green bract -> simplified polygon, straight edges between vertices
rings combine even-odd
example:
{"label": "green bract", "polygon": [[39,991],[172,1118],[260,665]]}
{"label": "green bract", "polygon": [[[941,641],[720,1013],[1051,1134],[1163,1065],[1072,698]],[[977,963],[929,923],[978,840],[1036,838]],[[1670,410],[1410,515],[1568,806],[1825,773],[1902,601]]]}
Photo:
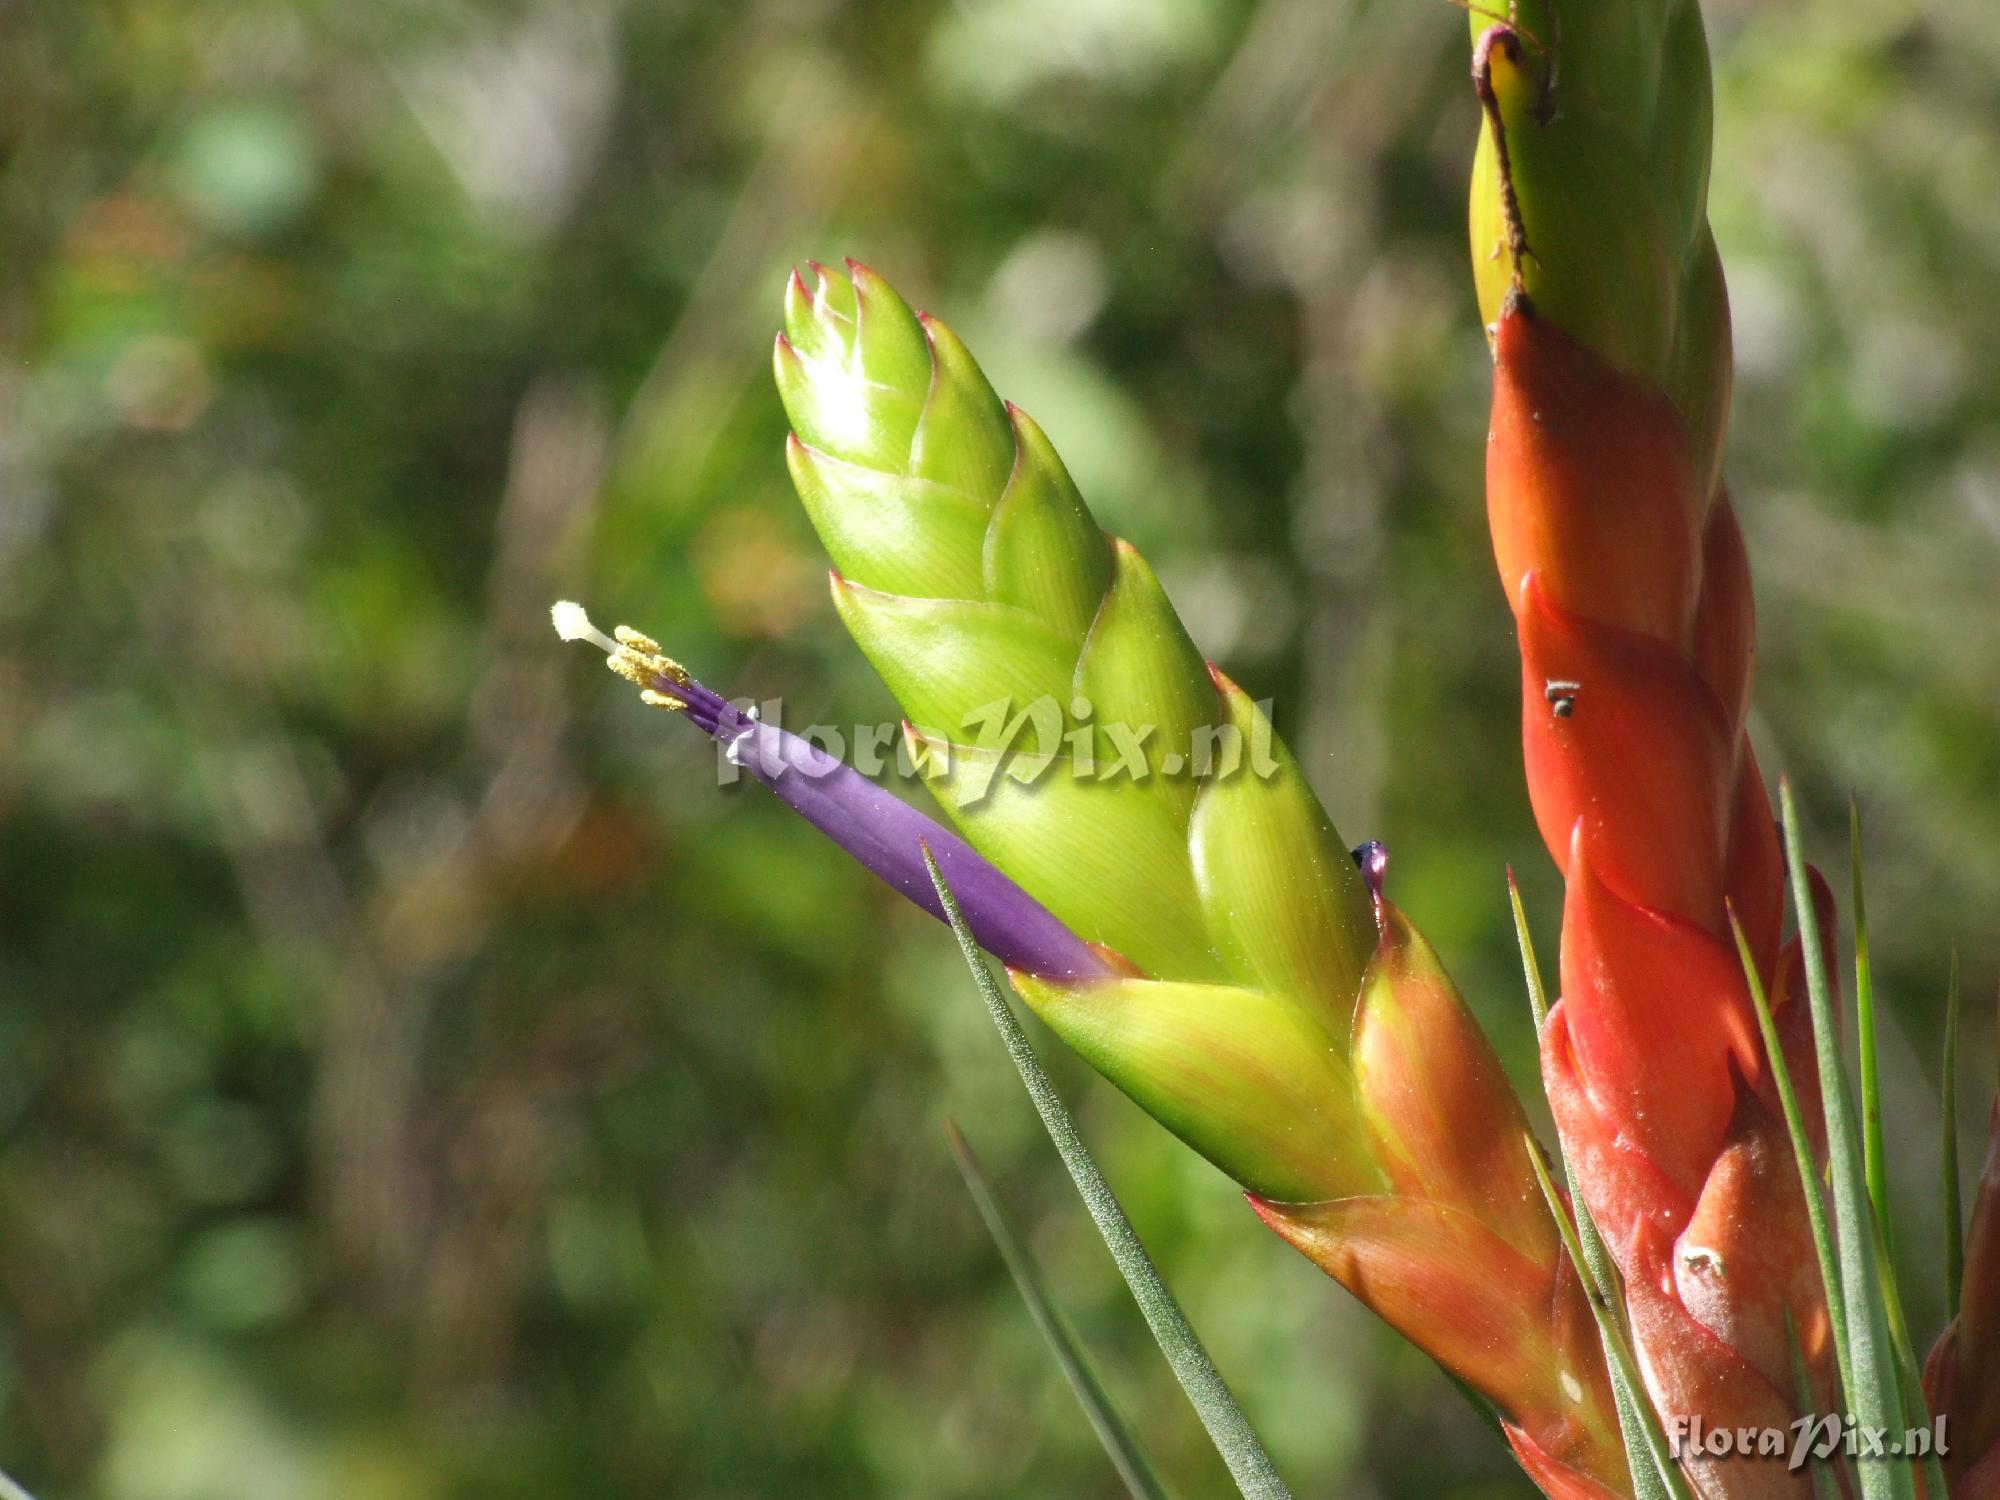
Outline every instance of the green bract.
{"label": "green bract", "polygon": [[1472,177],[1470,223],[1472,260],[1483,317],[1491,323],[1517,281],[1539,310],[1580,343],[1665,390],[1687,424],[1694,470],[1706,494],[1715,486],[1730,386],[1730,335],[1721,268],[1706,217],[1712,105],[1706,42],[1698,0],[1638,0],[1609,6],[1596,0],[1521,0],[1509,25],[1496,25],[1497,8],[1471,7],[1477,81],[1487,111]]}
{"label": "green bract", "polygon": [[833,593],[842,620],[901,704],[926,781],[969,840],[1079,935],[1124,957],[1135,978],[1082,991],[1023,984],[1023,993],[1065,1040],[1243,1183],[1281,1199],[1365,1190],[1378,1181],[1361,1145],[1346,1062],[1349,1018],[1377,934],[1367,891],[1346,847],[1262,711],[1202,658],[1143,557],[1099,530],[1050,442],[1030,417],[999,400],[961,341],[936,319],[917,315],[878,276],[850,261],[848,276],[815,267],[817,286],[793,277],[775,357],[776,379],[794,427],[789,460],[800,496],[835,565]]}

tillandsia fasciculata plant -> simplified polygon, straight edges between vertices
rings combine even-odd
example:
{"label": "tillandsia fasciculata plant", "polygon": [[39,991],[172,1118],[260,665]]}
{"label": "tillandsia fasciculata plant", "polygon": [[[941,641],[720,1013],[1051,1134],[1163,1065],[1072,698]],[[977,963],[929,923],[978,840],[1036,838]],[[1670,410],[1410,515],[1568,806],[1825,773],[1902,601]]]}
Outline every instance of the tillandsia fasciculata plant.
{"label": "tillandsia fasciculata plant", "polygon": [[[1486,489],[1494,552],[1519,635],[1527,790],[1565,884],[1559,997],[1541,1018],[1542,1069],[1575,1202],[1556,1192],[1503,1070],[1429,944],[1386,894],[1386,852],[1342,840],[1260,706],[1200,653],[1138,551],[1101,531],[1040,426],[996,395],[961,340],[861,264],[791,276],[774,360],[794,484],[829,555],[839,617],[903,707],[905,747],[956,832],[824,753],[705,689],[640,633],[600,634],[575,605],[557,606],[558,630],[597,643],[652,704],[681,712],[855,858],[1001,959],[1019,997],[1062,1041],[1243,1187],[1263,1220],[1427,1353],[1495,1414],[1524,1469],[1550,1495],[2000,1495],[2000,1138],[1981,1178],[1961,1265],[1951,1214],[1955,1319],[1920,1370],[1886,1256],[1878,1118],[1863,1132],[1838,1064],[1832,895],[1782,835],[1746,733],[1755,627],[1746,549],[1720,476],[1731,374],[1728,305],[1707,214],[1709,63],[1696,0],[1521,0],[1504,15],[1472,6],[1472,76],[1484,123],[1471,177],[1471,253],[1495,368]],[[1839,1414],[1878,1430],[1813,1464],[1800,1463],[1798,1421]],[[1874,1087],[1866,957],[1858,968],[1865,1089]],[[1911,1432],[1942,1433],[1945,1453],[1892,1452]]]}

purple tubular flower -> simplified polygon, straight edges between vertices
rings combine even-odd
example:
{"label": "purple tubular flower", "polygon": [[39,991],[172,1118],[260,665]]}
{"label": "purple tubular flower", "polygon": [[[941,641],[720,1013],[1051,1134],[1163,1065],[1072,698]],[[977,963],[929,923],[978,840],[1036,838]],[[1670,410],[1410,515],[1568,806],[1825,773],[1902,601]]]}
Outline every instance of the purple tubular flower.
{"label": "purple tubular flower", "polygon": [[598,632],[576,606],[556,606],[556,627],[565,639],[589,639],[607,651],[613,670],[643,688],[646,702],[675,709],[722,746],[731,762],[747,771],[875,875],[940,921],[945,916],[922,856],[927,845],[976,940],[1007,967],[1046,979],[1072,982],[1115,975],[1121,971],[955,833],[830,754],[777,727],[761,723],[685,673],[645,637],[621,627],[616,642]]}

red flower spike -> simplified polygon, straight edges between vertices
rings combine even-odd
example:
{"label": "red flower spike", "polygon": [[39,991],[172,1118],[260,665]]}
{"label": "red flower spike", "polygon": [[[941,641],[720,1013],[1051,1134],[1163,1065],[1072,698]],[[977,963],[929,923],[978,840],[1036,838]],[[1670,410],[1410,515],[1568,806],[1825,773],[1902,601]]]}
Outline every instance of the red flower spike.
{"label": "red flower spike", "polygon": [[1738,959],[1731,948],[1702,928],[1625,901],[1595,874],[1595,841],[1582,824],[1572,848],[1562,939],[1561,973],[1570,1042],[1587,1094],[1613,1126],[1688,1195],[1696,1194],[1726,1137],[1736,1104],[1736,1073],[1756,1081],[1762,1074],[1761,1045]]}
{"label": "red flower spike", "polygon": [[1573,615],[1550,602],[1536,573],[1524,585],[1520,623],[1523,682],[1523,742],[1531,799],[1544,839],[1561,861],[1579,818],[1591,825],[1603,876],[1629,899],[1721,932],[1724,840],[1730,820],[1735,758],[1719,708],[1677,655],[1658,642]]}
{"label": "red flower spike", "polygon": [[[1547,205],[1590,201],[1624,176],[1592,177],[1538,155],[1561,137],[1562,110],[1541,114],[1502,63],[1520,60],[1516,32],[1478,21],[1484,43],[1474,72],[1489,119],[1474,215],[1475,264],[1489,308],[1495,371],[1487,466],[1488,512],[1496,561],[1517,626],[1522,662],[1524,767],[1539,829],[1567,884],[1559,1000],[1542,1031],[1541,1069],[1573,1178],[1625,1276],[1634,1343],[1656,1405],[1721,1430],[1792,1420],[1787,1313],[1824,1370],[1827,1336],[1797,1175],[1727,915],[1733,911],[1775,1008],[1779,1040],[1818,1137],[1816,1061],[1794,945],[1784,945],[1785,861],[1761,776],[1744,734],[1754,662],[1755,605],[1742,533],[1717,476],[1717,450],[1729,383],[1726,298],[1695,198],[1685,205],[1696,241],[1676,249],[1689,278],[1673,297],[1651,301],[1638,266],[1565,241],[1565,231],[1623,229],[1643,218],[1598,204],[1572,222]],[[1701,1457],[1692,1474],[1705,1495],[1806,1495],[1809,1481],[1778,1462]],[[1551,1493],[1569,1493],[1518,1441],[1523,1463]],[[1645,342],[1644,308],[1660,314],[1663,360]]]}
{"label": "red flower spike", "polygon": [[1570,1003],[1565,999],[1552,1008],[1541,1037],[1541,1063],[1544,1085],[1558,1131],[1568,1150],[1573,1177],[1615,1261],[1622,1267],[1631,1265],[1636,1241],[1643,1231],[1671,1238],[1687,1221],[1694,1208],[1694,1195],[1671,1180],[1592,1100],[1579,1073],[1570,1028]]}
{"label": "red flower spike", "polygon": [[1541,574],[1545,589],[1562,608],[1679,645],[1690,622],[1701,555],[1700,500],[1688,467],[1680,421],[1665,398],[1592,355],[1518,301],[1502,313],[1494,332],[1495,380],[1487,458],[1488,513],[1497,563],[1509,600],[1516,600],[1529,572]]}

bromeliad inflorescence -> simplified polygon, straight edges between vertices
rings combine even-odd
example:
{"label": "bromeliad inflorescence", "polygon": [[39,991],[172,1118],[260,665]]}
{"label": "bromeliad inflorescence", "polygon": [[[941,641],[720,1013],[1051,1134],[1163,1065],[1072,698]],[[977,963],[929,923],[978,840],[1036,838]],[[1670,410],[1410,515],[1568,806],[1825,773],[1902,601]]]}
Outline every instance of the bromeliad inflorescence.
{"label": "bromeliad inflorescence", "polygon": [[[1026,1004],[1106,1077],[1247,1189],[1258,1215],[1491,1405],[1528,1474],[1551,1496],[1804,1495],[1821,1479],[1756,1456],[1666,1452],[1660,1426],[1782,1430],[1819,1411],[1921,1412],[1924,1399],[1890,1276],[1875,1283],[1870,1208],[1843,1169],[1845,1103],[1818,954],[1831,942],[1831,904],[1792,869],[1804,929],[1785,937],[1786,860],[1746,729],[1755,635],[1747,554],[1720,472],[1731,376],[1727,297],[1706,210],[1711,84],[1697,0],[1515,0],[1504,17],[1472,5],[1474,83],[1484,122],[1472,178],[1471,251],[1495,365],[1486,490],[1494,553],[1519,636],[1525,761],[1534,814],[1566,884],[1560,996],[1541,1031],[1543,1077],[1576,1193],[1576,1239],[1500,1064],[1430,946],[1384,893],[1379,845],[1349,853],[1263,709],[1200,654],[1143,556],[1101,531],[1042,428],[995,393],[962,341],[859,263],[790,277],[774,359],[794,483],[830,558],[836,611],[902,706],[915,757],[956,833],[820,749],[734,707],[629,628],[604,636],[574,604],[554,609],[564,638],[592,640],[650,704],[678,711],[858,861],[936,916],[925,850]],[[1988,1162],[1963,1275],[1965,1305],[1930,1359],[1929,1392],[1974,1444],[1950,1460],[1954,1495],[2000,1498],[2000,1170]],[[1042,776],[1023,778],[967,725],[1034,704],[1048,712],[1019,716]],[[1189,750],[1220,730],[1270,746],[1257,775],[1224,775]],[[1879,1461],[1853,1471],[1863,1496],[1915,1496],[1916,1466]],[[1817,1184],[1830,1144],[1847,1276],[1836,1275]],[[1104,758],[1136,767],[1124,778],[1063,774]]]}
{"label": "bromeliad inflorescence", "polygon": [[[1040,427],[995,395],[966,348],[937,319],[915,315],[880,277],[855,264],[790,282],[778,381],[797,428],[790,459],[809,513],[839,568],[831,578],[838,609],[904,706],[914,742],[949,745],[952,772],[929,782],[971,845],[1105,963],[1101,972],[1060,974],[1021,962],[981,934],[981,894],[944,869],[976,935],[1007,964],[1017,992],[1066,1042],[1165,1124],[1247,1188],[1265,1221],[1492,1404],[1525,1462],[1620,1485],[1626,1467],[1593,1318],[1538,1188],[1519,1106],[1498,1061],[1430,947],[1383,893],[1380,848],[1356,862],[1257,705],[1200,655],[1138,551],[1100,533]],[[1037,750],[1060,760],[1115,724],[1146,726],[1153,775],[1125,778],[983,776],[979,798],[963,797],[959,778],[991,751],[953,738],[972,710],[996,701],[1063,704],[1062,732]],[[887,839],[863,827],[904,828],[921,815],[845,768],[863,786],[842,791],[840,818],[817,815],[777,778],[770,785],[881,874]],[[1229,774],[1174,752],[1218,724],[1272,747],[1261,775]],[[613,642],[652,693],[688,701],[637,637]],[[891,883],[922,901],[909,869],[918,840],[908,833]],[[776,735],[709,712],[727,733]]]}

